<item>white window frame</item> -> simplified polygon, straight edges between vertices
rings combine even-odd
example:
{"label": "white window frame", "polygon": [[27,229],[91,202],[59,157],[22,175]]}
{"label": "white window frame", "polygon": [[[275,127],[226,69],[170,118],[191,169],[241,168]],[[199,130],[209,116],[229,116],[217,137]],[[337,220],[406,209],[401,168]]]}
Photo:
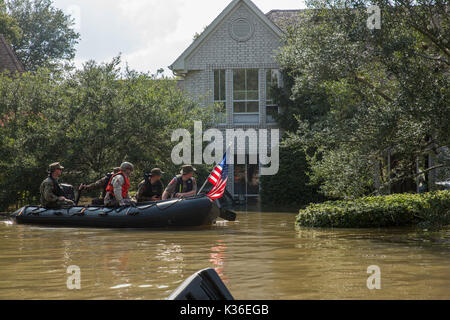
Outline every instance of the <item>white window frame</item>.
{"label": "white window frame", "polygon": [[[233,98],[232,100],[233,114],[238,115],[259,115],[259,100],[260,96],[259,87],[259,70],[256,68],[243,68],[241,69],[234,69],[233,72]],[[246,86],[245,90],[247,93],[247,70],[256,70],[258,75],[257,79],[258,81],[257,85],[258,91],[257,89],[258,95],[258,99],[256,100],[247,100],[249,99],[241,100],[235,100],[234,97],[234,72],[237,70],[244,70],[245,72],[245,81],[244,79]],[[256,112],[235,112],[235,102],[242,102],[246,103],[250,102],[254,102],[258,103],[258,111]],[[246,104],[246,108],[247,110],[247,106]]]}

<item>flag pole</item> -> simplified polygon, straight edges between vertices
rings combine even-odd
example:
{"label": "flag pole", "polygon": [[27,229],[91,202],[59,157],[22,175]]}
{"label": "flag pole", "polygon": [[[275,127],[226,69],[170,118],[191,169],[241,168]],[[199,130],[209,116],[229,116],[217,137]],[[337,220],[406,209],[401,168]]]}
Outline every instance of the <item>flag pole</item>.
{"label": "flag pole", "polygon": [[202,186],[198,192],[197,195],[199,195],[206,185],[211,174],[207,177],[207,178]]}
{"label": "flag pole", "polygon": [[[212,171],[208,176],[204,183],[200,189],[197,193],[198,196],[202,190],[203,190],[207,183],[212,173]],[[225,157],[232,144],[233,143],[230,143],[225,152],[224,157]]]}

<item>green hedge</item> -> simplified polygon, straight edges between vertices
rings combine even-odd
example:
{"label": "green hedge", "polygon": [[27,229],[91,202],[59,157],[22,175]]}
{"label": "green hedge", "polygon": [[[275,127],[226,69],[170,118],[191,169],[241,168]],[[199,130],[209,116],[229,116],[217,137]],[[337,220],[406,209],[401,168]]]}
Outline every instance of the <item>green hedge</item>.
{"label": "green hedge", "polygon": [[450,191],[439,191],[435,192],[422,194],[398,194],[386,196],[366,197],[354,200],[346,200],[330,201],[319,204],[311,204],[306,208],[301,210],[295,223],[299,226],[312,227],[360,228],[395,227],[403,226],[438,227],[450,225]]}

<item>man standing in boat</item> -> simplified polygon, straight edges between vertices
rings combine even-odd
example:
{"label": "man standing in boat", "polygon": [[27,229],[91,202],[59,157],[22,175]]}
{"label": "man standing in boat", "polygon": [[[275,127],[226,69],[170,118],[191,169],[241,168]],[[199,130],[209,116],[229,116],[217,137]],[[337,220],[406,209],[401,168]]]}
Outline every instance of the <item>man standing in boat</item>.
{"label": "man standing in boat", "polygon": [[144,176],[144,180],[139,184],[137,194],[136,196],[137,202],[145,202],[156,201],[161,200],[164,187],[163,183],[161,181],[162,174],[164,174],[161,169],[157,168],[152,169],[150,174],[146,173]]}
{"label": "man standing in boat", "polygon": [[74,206],[75,204],[73,201],[66,198],[63,189],[59,183],[58,179],[62,174],[62,170],[65,168],[58,162],[49,165],[49,176],[41,183],[40,188],[40,201],[42,206],[48,208],[65,208]]}
{"label": "man standing in boat", "polygon": [[110,180],[106,189],[106,194],[104,200],[104,204],[109,207],[124,206],[131,204],[131,199],[128,194],[128,190],[130,186],[129,178],[134,168],[133,164],[127,162],[123,162],[120,167],[120,171],[112,176]]}
{"label": "man standing in boat", "polygon": [[186,165],[182,167],[180,174],[173,178],[165,190],[161,199],[165,200],[169,198],[182,198],[191,196],[196,195],[197,191],[197,185],[196,180],[193,176],[193,174],[197,170],[190,165]]}
{"label": "man standing in boat", "polygon": [[79,191],[85,190],[90,191],[98,189],[102,189],[102,193],[101,198],[96,198],[91,201],[92,205],[103,205],[104,203],[104,199],[106,195],[106,189],[110,180],[113,175],[119,173],[120,169],[121,168],[117,167],[113,169],[113,172],[109,173],[107,173],[104,177],[100,179],[95,182],[88,185],[81,184],[79,188]]}

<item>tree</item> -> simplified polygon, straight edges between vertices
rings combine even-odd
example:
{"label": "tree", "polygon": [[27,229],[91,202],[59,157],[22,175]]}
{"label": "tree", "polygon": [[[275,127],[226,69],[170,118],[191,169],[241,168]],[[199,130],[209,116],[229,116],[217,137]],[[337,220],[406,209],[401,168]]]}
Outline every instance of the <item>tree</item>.
{"label": "tree", "polygon": [[66,169],[62,180],[75,185],[96,180],[125,160],[132,162],[136,169],[132,177],[132,185],[135,189],[142,178],[142,172],[160,166],[166,173],[163,179],[170,179],[180,169],[171,162],[171,152],[176,143],[170,142],[173,129],[184,128],[192,131],[194,120],[202,121],[205,127],[212,123],[214,109],[201,107],[187,97],[178,89],[175,81],[165,78],[157,79],[157,75],[139,73],[129,69],[123,70],[119,68],[121,58],[117,57],[108,63],[100,64],[90,61],[84,64],[82,69],[66,74],[55,74],[47,69],[39,69],[34,73],[26,72],[12,79],[6,75],[0,75],[0,171],[0,208],[4,209],[13,204],[35,204],[39,202],[39,186],[46,173],[49,163],[61,161]]}
{"label": "tree", "polygon": [[6,39],[9,43],[14,42],[18,42],[19,39],[21,35],[21,30],[17,23],[17,21],[8,14],[6,4],[4,0],[0,0],[0,34],[2,34]]}
{"label": "tree", "polygon": [[52,69],[58,67],[60,62],[73,59],[76,51],[75,47],[81,35],[73,30],[74,21],[69,15],[65,15],[62,10],[52,7],[52,0],[8,0],[7,5],[9,16],[16,21],[21,30],[21,38],[12,39],[12,46],[17,56],[24,66],[25,70],[34,71],[41,67],[46,67]]}
{"label": "tree", "polygon": [[[280,63],[294,80],[291,91],[294,98],[309,101],[322,101],[321,117],[310,118],[298,111],[293,110],[291,116],[296,114],[299,122],[296,132],[290,133],[287,143],[298,146],[306,151],[312,170],[312,182],[322,183],[322,191],[329,196],[352,197],[374,192],[379,193],[387,192],[393,177],[399,182],[416,179],[416,160],[424,158],[444,146],[449,146],[450,116],[448,76],[449,66],[448,18],[446,1],[374,1],[382,10],[382,26],[380,30],[372,30],[367,27],[367,1],[319,1],[310,2],[311,10],[305,12],[297,25],[291,27],[286,34],[286,44],[278,57]],[[389,154],[395,157],[395,164],[388,165]],[[432,168],[421,167],[423,174]],[[318,103],[313,103],[312,108],[317,111]]]}
{"label": "tree", "polygon": [[268,205],[295,206],[304,206],[312,202],[315,203],[324,201],[325,199],[318,191],[318,185],[312,185],[308,175],[310,170],[303,151],[293,146],[280,146],[280,170],[276,175],[270,176],[261,176],[261,200],[263,204]]}

